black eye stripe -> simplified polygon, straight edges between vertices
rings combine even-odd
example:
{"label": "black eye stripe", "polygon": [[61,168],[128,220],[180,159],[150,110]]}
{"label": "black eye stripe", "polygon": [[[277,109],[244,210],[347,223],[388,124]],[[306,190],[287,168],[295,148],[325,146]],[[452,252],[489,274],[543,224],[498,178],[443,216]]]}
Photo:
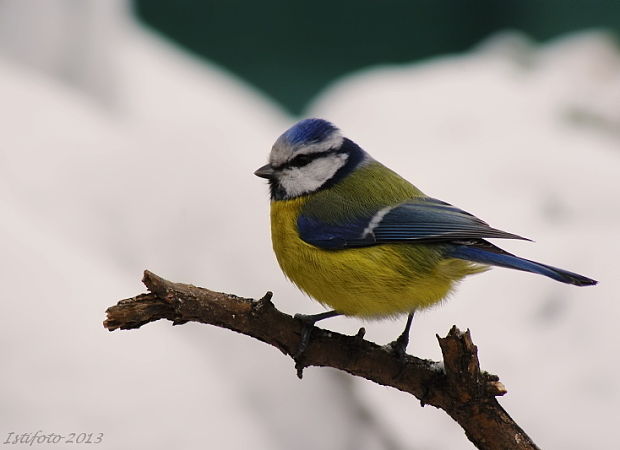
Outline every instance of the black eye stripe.
{"label": "black eye stripe", "polygon": [[286,164],[289,167],[301,167],[306,165],[313,161],[315,158],[316,160],[317,155],[307,154],[302,154],[297,156],[290,161]]}
{"label": "black eye stripe", "polygon": [[297,167],[297,168],[302,167],[306,165],[319,158],[332,154],[344,154],[349,153],[345,150],[330,149],[326,151],[314,153],[297,155],[293,159],[276,168],[283,169]]}

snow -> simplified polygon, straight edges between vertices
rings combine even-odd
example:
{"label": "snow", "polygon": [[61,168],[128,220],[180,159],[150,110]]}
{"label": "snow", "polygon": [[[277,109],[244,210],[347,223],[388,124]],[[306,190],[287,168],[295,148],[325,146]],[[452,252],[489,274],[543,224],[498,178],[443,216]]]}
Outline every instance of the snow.
{"label": "snow", "polygon": [[[256,298],[273,289],[276,306],[293,314],[321,311],[282,277],[269,243],[267,186],[251,173],[265,162],[274,139],[296,120],[220,67],[196,61],[132,21],[123,2],[85,1],[80,9],[67,0],[50,0],[41,11],[32,0],[3,1],[0,25],[0,114],[0,239],[3,300],[0,304],[0,345],[3,363],[0,380],[0,441],[11,432],[104,433],[102,448],[361,448],[471,448],[461,430],[444,414],[404,394],[327,369],[306,369],[302,383],[297,380],[292,362],[273,349],[228,331],[192,324],[175,327],[161,321],[138,330],[109,333],[102,328],[105,307],[144,290],[138,279],[145,267],[169,279]],[[499,375],[509,392],[499,401],[542,448],[611,448],[615,443],[615,406],[619,402],[618,360],[614,322],[620,307],[612,290],[617,274],[620,123],[620,53],[604,33],[567,36],[541,48],[514,34],[500,35],[468,53],[405,66],[371,68],[335,82],[314,102],[307,115],[330,119],[374,156],[414,182],[427,193],[468,210],[495,226],[535,239],[536,243],[500,242],[509,251],[600,279],[595,288],[566,286],[541,277],[500,269],[471,278],[442,306],[415,317],[411,350],[417,356],[440,359],[435,334],[445,335],[452,325],[471,329],[483,368]],[[399,334],[404,322],[368,322],[367,338],[384,344]],[[355,333],[361,322],[337,317],[323,326]],[[46,15],[61,19],[62,27],[50,26]],[[20,27],[8,22],[7,17],[19,17]]]}

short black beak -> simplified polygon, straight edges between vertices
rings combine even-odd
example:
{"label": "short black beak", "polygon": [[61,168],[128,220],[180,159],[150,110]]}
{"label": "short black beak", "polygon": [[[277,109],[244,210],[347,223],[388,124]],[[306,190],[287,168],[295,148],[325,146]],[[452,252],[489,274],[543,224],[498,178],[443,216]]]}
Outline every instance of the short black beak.
{"label": "short black beak", "polygon": [[274,175],[274,171],[270,164],[266,164],[258,169],[254,172],[255,175],[262,178],[271,179]]}

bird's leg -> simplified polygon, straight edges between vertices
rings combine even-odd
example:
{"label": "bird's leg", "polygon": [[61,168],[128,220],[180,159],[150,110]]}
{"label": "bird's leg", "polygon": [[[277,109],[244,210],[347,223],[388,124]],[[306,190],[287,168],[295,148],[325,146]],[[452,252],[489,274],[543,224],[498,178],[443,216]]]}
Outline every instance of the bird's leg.
{"label": "bird's leg", "polygon": [[343,314],[337,311],[333,310],[322,313],[311,315],[295,314],[294,318],[299,320],[302,322],[301,337],[299,346],[293,358],[295,360],[299,359],[306,349],[309,343],[312,329],[315,323],[321,320],[337,316]]}
{"label": "bird's leg", "polygon": [[413,318],[415,311],[416,310],[412,310],[409,314],[407,320],[405,328],[401,335],[394,341],[390,343],[390,345],[395,353],[400,357],[403,357],[406,353],[406,349],[409,342],[409,336]]}

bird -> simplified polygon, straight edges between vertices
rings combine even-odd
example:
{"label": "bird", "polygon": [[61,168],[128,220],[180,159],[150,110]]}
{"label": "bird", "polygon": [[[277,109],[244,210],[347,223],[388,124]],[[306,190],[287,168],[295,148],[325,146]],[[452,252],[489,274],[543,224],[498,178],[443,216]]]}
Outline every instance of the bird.
{"label": "bird", "polygon": [[297,355],[304,351],[312,328],[317,321],[340,315],[371,319],[407,317],[405,329],[391,345],[398,355],[405,355],[414,313],[443,301],[448,297],[463,278],[486,271],[493,265],[543,275],[557,281],[577,286],[596,285],[597,281],[576,273],[516,256],[487,241],[491,238],[529,240],[521,236],[494,228],[472,214],[426,194],[392,170],[377,161],[330,122],[319,118],[307,118],[299,121],[277,138],[269,154],[268,163],[255,171],[254,175],[269,180],[271,239],[276,258],[285,276],[307,295],[330,309],[315,315],[295,315],[305,323]]}

